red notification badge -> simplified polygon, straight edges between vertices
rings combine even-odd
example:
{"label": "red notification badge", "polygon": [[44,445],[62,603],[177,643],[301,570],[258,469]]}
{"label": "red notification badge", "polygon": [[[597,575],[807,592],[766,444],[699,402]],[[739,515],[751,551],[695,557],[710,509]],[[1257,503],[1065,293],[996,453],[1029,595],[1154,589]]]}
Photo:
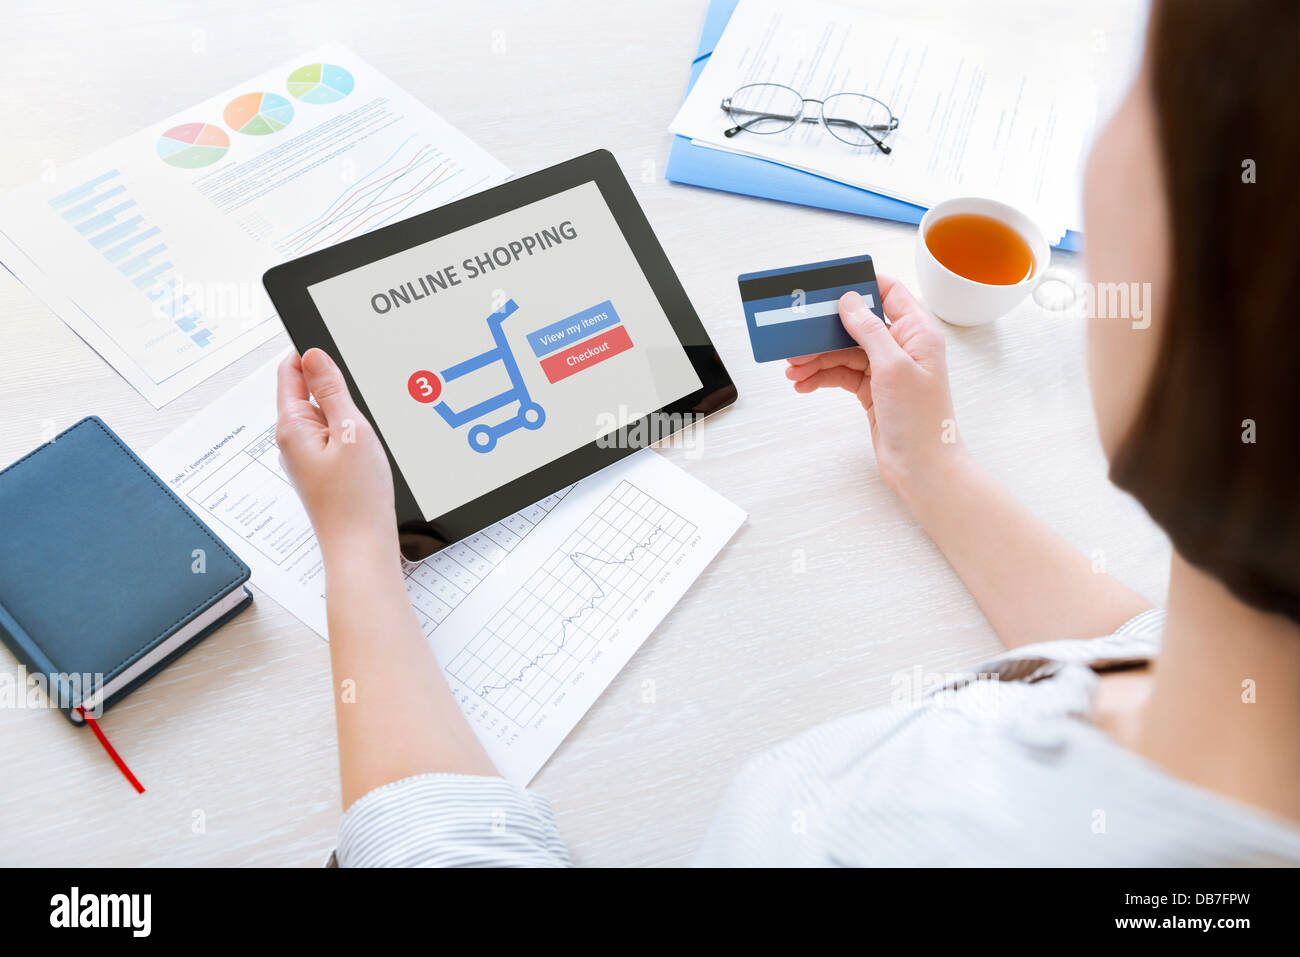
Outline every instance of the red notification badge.
{"label": "red notification badge", "polygon": [[432,372],[421,370],[413,373],[408,380],[407,386],[409,394],[418,402],[427,404],[434,402],[439,398],[441,391],[441,383],[438,377]]}

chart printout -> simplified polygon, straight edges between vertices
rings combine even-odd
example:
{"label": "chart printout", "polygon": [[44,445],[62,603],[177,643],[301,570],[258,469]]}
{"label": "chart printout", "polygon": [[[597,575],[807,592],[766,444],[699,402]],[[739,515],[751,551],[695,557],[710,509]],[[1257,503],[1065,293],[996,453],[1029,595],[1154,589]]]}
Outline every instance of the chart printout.
{"label": "chart printout", "polygon": [[510,175],[505,167],[409,94],[343,47],[330,45],[308,53],[82,158],[0,198],[0,260],[151,402],[159,407],[270,338],[281,328],[260,281],[267,268],[496,184]]}
{"label": "chart printout", "polygon": [[[645,449],[417,563],[403,562],[407,593],[456,698],[499,771],[520,785],[529,782],[617,673],[744,521],[745,512],[652,450]],[[276,360],[264,366],[147,452],[144,458],[252,569],[251,584],[327,639],[322,556],[308,519],[282,467],[274,440]]]}

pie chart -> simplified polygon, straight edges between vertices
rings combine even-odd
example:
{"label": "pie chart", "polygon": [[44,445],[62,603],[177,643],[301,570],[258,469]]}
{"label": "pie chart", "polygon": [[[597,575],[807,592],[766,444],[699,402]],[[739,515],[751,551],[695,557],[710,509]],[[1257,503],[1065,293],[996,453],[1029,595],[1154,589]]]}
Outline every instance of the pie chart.
{"label": "pie chart", "polygon": [[317,105],[332,103],[344,98],[352,92],[355,82],[352,73],[336,64],[316,63],[302,67],[290,74],[287,85],[291,95],[304,102]]}
{"label": "pie chart", "polygon": [[278,131],[288,125],[293,117],[293,107],[287,99],[274,93],[257,92],[242,95],[231,101],[226,107],[223,114],[226,124],[239,132],[250,135],[267,135]]}
{"label": "pie chart", "polygon": [[157,153],[164,162],[177,168],[194,169],[209,165],[219,160],[227,153],[230,143],[228,135],[219,126],[197,122],[177,126],[163,133],[157,144]]}

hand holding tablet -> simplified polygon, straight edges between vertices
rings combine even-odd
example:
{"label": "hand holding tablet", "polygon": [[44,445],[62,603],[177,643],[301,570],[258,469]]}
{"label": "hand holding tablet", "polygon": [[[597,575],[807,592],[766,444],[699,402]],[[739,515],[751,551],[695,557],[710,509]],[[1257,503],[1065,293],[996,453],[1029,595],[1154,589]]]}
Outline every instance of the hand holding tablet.
{"label": "hand holding tablet", "polygon": [[[265,275],[265,285],[300,353],[318,346],[337,362],[362,414],[373,424],[393,466],[397,518],[408,557],[417,557],[472,533],[628,455],[642,444],[627,436],[663,437],[691,415],[704,415],[735,401],[733,384],[611,154],[600,150],[274,268]],[[637,424],[653,417],[654,427],[637,429]]]}

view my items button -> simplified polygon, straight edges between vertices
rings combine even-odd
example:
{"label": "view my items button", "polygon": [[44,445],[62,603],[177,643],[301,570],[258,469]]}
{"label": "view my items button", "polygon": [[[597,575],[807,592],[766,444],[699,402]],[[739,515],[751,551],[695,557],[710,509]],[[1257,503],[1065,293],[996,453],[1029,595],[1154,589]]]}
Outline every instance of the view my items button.
{"label": "view my items button", "polygon": [[543,359],[540,364],[549,381],[555,383],[584,369],[630,349],[633,344],[625,327],[620,325],[602,334],[582,341],[562,352]]}

